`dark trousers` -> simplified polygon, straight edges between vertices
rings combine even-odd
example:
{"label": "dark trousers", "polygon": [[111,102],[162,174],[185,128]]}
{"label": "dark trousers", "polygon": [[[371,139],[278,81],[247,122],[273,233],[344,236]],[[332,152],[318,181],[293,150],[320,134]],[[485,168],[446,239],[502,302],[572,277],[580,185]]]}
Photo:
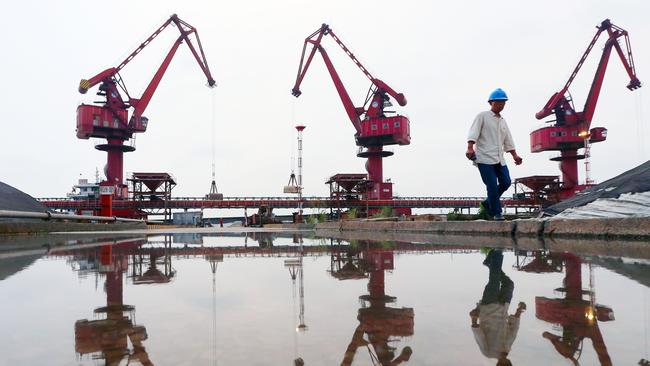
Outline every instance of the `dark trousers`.
{"label": "dark trousers", "polygon": [[487,199],[483,202],[488,210],[490,215],[494,216],[502,214],[502,210],[500,200],[501,195],[511,186],[511,180],[507,166],[499,164],[480,164],[479,162],[478,167],[482,179],[487,189]]}
{"label": "dark trousers", "polygon": [[492,250],[488,255],[486,261],[489,267],[489,281],[485,287],[481,301],[482,306],[493,303],[510,303],[513,295],[514,287],[514,283],[502,270],[503,254],[501,250]]}

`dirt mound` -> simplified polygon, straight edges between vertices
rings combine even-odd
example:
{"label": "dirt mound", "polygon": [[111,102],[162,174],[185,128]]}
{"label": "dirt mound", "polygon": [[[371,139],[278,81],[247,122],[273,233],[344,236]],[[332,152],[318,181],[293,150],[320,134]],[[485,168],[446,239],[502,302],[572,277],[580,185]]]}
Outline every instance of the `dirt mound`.
{"label": "dirt mound", "polygon": [[29,195],[17,189],[2,182],[0,182],[0,210],[29,211],[43,212],[48,210],[46,207]]}

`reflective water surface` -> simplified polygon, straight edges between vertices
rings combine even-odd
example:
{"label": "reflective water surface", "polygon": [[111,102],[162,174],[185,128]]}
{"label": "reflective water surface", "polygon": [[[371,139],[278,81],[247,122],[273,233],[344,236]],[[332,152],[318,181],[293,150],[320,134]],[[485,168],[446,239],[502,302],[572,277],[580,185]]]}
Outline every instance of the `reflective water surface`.
{"label": "reflective water surface", "polygon": [[648,358],[650,339],[650,250],[636,250],[622,258],[618,256],[517,249],[507,245],[500,248],[479,247],[468,237],[466,246],[386,241],[342,240],[273,233],[242,234],[200,235],[194,234],[84,239],[44,237],[0,244],[0,314],[1,365],[445,365],[635,365]]}

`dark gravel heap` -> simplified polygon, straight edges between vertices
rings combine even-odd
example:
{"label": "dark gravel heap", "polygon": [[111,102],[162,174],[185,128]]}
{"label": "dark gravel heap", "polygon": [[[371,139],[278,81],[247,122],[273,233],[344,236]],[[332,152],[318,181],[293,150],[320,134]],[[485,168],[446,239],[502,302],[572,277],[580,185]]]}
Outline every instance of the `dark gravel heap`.
{"label": "dark gravel heap", "polygon": [[4,280],[21,271],[32,265],[32,264],[42,256],[38,255],[33,255],[31,256],[24,256],[9,258],[0,259],[0,281]]}
{"label": "dark gravel heap", "polygon": [[0,182],[0,210],[30,211],[41,212],[47,211],[47,208],[29,195],[17,189],[2,182]]}

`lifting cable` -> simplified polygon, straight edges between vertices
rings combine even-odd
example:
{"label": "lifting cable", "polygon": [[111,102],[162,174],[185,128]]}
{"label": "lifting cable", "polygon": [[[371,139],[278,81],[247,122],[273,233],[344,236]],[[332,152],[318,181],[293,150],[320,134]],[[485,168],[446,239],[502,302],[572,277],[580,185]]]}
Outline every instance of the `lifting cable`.
{"label": "lifting cable", "polygon": [[650,313],[650,304],[648,304],[648,295],[650,292],[646,287],[643,293],[643,310],[643,324],[643,332],[645,335],[645,356],[646,360],[650,359],[648,356],[648,327],[650,327],[650,321],[648,321],[648,313]]}
{"label": "lifting cable", "polygon": [[[298,318],[297,314],[298,314],[297,310],[296,301],[297,300],[296,289],[295,273],[294,272],[290,272],[291,276],[292,280],[291,290],[292,294],[292,322],[297,318]],[[294,350],[294,359],[298,359],[298,335],[297,337],[298,332],[294,330],[293,334]],[[292,269],[290,266],[289,269],[291,271]]]}
{"label": "lifting cable", "polygon": [[[291,149],[290,168],[292,175],[295,171],[295,152],[296,142],[292,137],[291,142],[292,140]],[[296,108],[297,98],[292,98],[291,113],[291,120],[290,120],[292,124],[296,124]]]}
{"label": "lifting cable", "polygon": [[216,315],[217,311],[216,292],[216,278],[217,262],[215,261],[212,267],[212,336],[212,343],[211,347],[212,357],[212,365],[217,366],[217,324]]}
{"label": "lifting cable", "polygon": [[213,89],[211,92],[211,167],[212,181],[215,182],[215,174],[216,146],[216,103],[216,94]]}

